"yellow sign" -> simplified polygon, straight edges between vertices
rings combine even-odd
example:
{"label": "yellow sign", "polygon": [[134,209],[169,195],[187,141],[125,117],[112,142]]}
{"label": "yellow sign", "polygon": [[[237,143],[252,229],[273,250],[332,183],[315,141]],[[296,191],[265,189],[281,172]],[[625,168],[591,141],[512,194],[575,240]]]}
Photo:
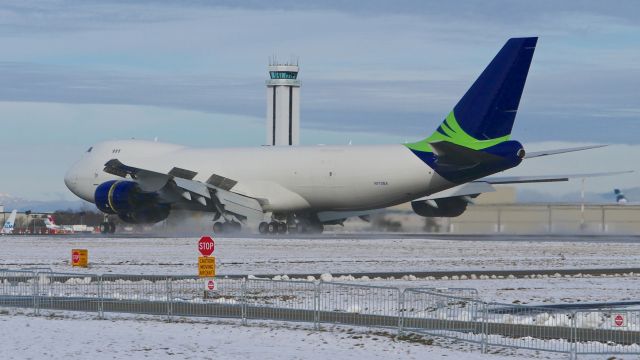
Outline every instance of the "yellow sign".
{"label": "yellow sign", "polygon": [[216,266],[215,257],[208,257],[200,256],[198,259],[198,265],[199,277],[203,278],[204,277],[215,277],[216,271]]}
{"label": "yellow sign", "polygon": [[71,252],[72,266],[76,267],[85,267],[85,269],[88,265],[88,250],[86,249],[72,249]]}

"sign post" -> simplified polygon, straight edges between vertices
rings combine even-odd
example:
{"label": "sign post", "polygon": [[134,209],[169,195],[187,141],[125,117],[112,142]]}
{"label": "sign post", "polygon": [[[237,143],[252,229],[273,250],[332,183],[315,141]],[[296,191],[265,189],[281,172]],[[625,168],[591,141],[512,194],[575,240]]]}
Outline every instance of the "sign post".
{"label": "sign post", "polygon": [[198,273],[200,278],[203,278],[204,282],[205,297],[207,297],[207,291],[217,291],[217,284],[215,280],[216,272],[216,258],[212,255],[215,249],[215,244],[213,239],[208,236],[202,236],[198,242],[198,250],[201,255],[198,259]]}

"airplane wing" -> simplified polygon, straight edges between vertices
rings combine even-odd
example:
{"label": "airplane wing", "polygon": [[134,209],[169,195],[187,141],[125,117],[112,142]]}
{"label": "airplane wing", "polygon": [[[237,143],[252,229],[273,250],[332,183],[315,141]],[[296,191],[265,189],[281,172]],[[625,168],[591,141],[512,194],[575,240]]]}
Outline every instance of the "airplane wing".
{"label": "airplane wing", "polygon": [[122,164],[118,159],[112,159],[105,164],[104,171],[123,178],[129,177],[136,180],[142,190],[147,191],[159,191],[169,202],[186,203],[188,208],[197,208],[221,214],[230,214],[241,220],[252,218],[263,219],[263,210],[259,200],[230,191],[238,182],[218,175],[213,175],[205,182],[198,181],[193,179],[197,174],[185,169],[174,168],[167,173],[163,173]]}

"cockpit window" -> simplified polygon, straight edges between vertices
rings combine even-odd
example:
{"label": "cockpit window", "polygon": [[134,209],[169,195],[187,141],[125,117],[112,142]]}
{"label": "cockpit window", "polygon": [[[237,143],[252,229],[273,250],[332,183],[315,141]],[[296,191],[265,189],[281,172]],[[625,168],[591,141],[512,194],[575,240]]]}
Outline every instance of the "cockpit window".
{"label": "cockpit window", "polygon": [[91,147],[85,152],[90,153],[92,151],[93,147]]}

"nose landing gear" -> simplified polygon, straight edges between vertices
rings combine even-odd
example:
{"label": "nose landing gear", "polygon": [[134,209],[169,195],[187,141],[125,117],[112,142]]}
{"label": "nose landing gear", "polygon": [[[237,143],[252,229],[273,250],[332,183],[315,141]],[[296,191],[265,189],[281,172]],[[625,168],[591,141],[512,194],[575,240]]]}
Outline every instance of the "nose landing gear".
{"label": "nose landing gear", "polygon": [[105,234],[111,234],[115,233],[116,228],[116,224],[114,222],[110,221],[106,218],[105,221],[101,223],[99,229],[100,229],[100,233]]}

